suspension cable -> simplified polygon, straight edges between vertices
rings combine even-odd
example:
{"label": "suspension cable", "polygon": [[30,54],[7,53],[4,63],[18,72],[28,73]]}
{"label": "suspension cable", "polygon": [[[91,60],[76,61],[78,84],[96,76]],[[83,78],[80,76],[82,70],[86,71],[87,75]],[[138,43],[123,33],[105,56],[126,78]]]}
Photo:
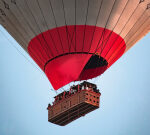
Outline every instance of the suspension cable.
{"label": "suspension cable", "polygon": [[[104,38],[105,31],[108,23],[113,10],[116,2],[116,0],[115,0],[110,11],[109,15],[104,28],[98,43],[96,49],[94,53],[96,53],[97,48],[98,48],[100,41],[101,43],[102,36]],[[98,68],[95,69],[94,75],[95,74],[98,72]],[[97,61],[96,67],[98,66],[99,61]],[[101,51],[99,56],[100,58],[101,56]],[[103,44],[100,45],[103,46]]]}
{"label": "suspension cable", "polygon": [[106,57],[109,52],[112,48],[116,41],[118,40],[119,36],[120,34],[121,36],[121,34],[128,23],[138,8],[141,2],[139,2],[136,7],[133,11],[129,18],[128,19],[124,26],[121,30],[114,42],[113,42],[111,47],[110,47],[108,51],[104,57]]}
{"label": "suspension cable", "polygon": [[[6,14],[5,16],[8,21],[9,23],[10,21],[10,23],[13,27],[14,28],[15,28],[17,32],[18,30],[19,36],[21,36],[24,40],[25,41],[26,41],[23,35],[22,36],[22,32],[21,34],[20,32],[12,22],[7,16]],[[7,3],[7,9],[9,9],[10,13],[14,16],[19,24],[21,24],[20,23],[13,13],[9,7]],[[23,27],[21,28],[27,33],[26,30],[23,29]],[[26,47],[22,45],[25,49]],[[4,2],[6,1],[1,1]],[[6,6],[6,3],[5,4]],[[22,25],[20,25],[20,26],[21,26]],[[8,26],[7,25],[7,27],[8,27]],[[28,35],[29,34],[27,34],[27,35]],[[24,43],[24,42],[23,41],[23,43]],[[34,55],[34,54],[33,53],[33,55]],[[36,57],[35,58],[36,60]],[[42,62],[42,61],[41,60],[41,62]]]}
{"label": "suspension cable", "polygon": [[[145,21],[144,19],[144,22],[139,26],[141,27],[145,24],[147,20],[150,19],[150,17],[148,17],[148,18],[147,17]],[[130,44],[127,44],[125,43],[120,50],[125,46],[126,46],[126,49]],[[135,36],[134,35],[140,30],[138,28],[134,34],[133,34],[131,38]],[[145,27],[145,28],[146,29],[148,26]],[[111,56],[110,58],[107,60],[110,60]],[[119,52],[118,50],[118,52],[117,55]],[[128,41],[126,42],[128,43]],[[117,51],[116,49],[115,51]],[[135,39],[136,39],[136,38],[135,37]],[[133,40],[132,39],[132,41],[133,41]]]}
{"label": "suspension cable", "polygon": [[0,29],[1,35],[3,35],[4,38],[8,40],[6,41],[9,41],[9,44],[13,46],[19,54],[23,56],[26,60],[28,62],[41,73],[45,75],[43,71],[38,68],[35,64],[32,63],[34,62],[32,62],[20,51],[8,37],[9,36],[6,36],[4,32]]}
{"label": "suspension cable", "polygon": [[[107,43],[112,35],[113,32],[117,25],[120,20],[120,19],[122,16],[130,0],[128,0],[125,5],[116,23],[111,31],[105,40],[105,41],[103,39],[103,44],[105,42],[105,44],[101,52],[104,50],[107,44]],[[98,47],[97,51],[99,49]]]}
{"label": "suspension cable", "polygon": [[[140,16],[132,27],[129,31],[124,38],[125,39],[128,35],[138,22],[143,16],[144,14],[147,10],[148,9],[144,10],[144,11],[141,16]],[[125,40],[122,39],[118,46]],[[142,25],[146,22],[144,21],[146,20],[143,21],[144,23],[140,24]],[[109,59],[111,56],[107,59],[109,60]],[[147,17],[146,21],[148,19]],[[107,55],[106,54],[106,56],[107,56]]]}
{"label": "suspension cable", "polygon": [[[31,25],[29,23],[25,17],[23,13],[20,9],[17,3],[15,2],[16,3],[12,2],[16,7],[16,8],[19,12],[23,18],[25,22],[30,29],[37,40],[42,48],[43,48],[42,44],[39,38],[36,34],[36,33],[33,29]],[[39,50],[38,53],[39,51],[39,55],[42,55],[40,57],[36,54],[35,60],[37,56],[38,60],[39,59],[38,61],[37,59],[38,63],[40,59],[41,63],[43,60],[41,58],[42,56],[45,60],[46,59]],[[45,49],[44,48],[44,50],[45,50]],[[33,53],[33,52],[32,51],[32,53]],[[36,53],[36,52],[35,51],[35,53]],[[44,64],[42,64],[42,65],[43,65]]]}
{"label": "suspension cable", "polygon": [[98,13],[96,18],[96,22],[94,28],[94,30],[92,34],[92,38],[90,43],[90,47],[88,53],[89,53],[91,48],[94,37],[96,29],[97,23],[99,18],[99,14],[100,14],[103,2],[103,0],[102,0],[99,7]]}
{"label": "suspension cable", "polygon": [[76,9],[77,5],[76,4],[76,0],[75,1],[75,53],[76,51]]}
{"label": "suspension cable", "polygon": [[[99,5],[98,13],[97,13],[96,21],[94,26],[94,30],[92,34],[92,38],[90,43],[90,46],[92,45],[93,39],[95,34],[96,26],[99,18],[99,15],[101,11],[102,5],[103,4],[103,0],[101,0],[100,5]],[[89,64],[86,66],[89,67],[90,64],[91,62],[90,60]],[[90,48],[88,52],[88,55],[90,53]],[[82,72],[84,72],[85,69],[85,67]],[[83,45],[84,46],[84,44]],[[91,48],[91,47],[90,47]]]}
{"label": "suspension cable", "polygon": [[[36,0],[37,3],[43,18],[46,26],[48,30],[49,35],[53,43],[53,45],[54,45],[57,52],[58,54],[58,51],[56,47],[56,45],[54,41],[50,32],[49,33],[49,28],[46,20],[44,16],[44,14],[41,7],[40,6],[39,2],[40,1]],[[54,55],[51,51],[53,58],[54,56]],[[49,46],[49,50],[52,50],[50,48]]]}
{"label": "suspension cable", "polygon": [[[66,15],[64,3],[64,0],[62,0],[62,6],[64,15],[65,25],[67,37],[68,47],[69,50],[69,34],[68,36],[69,33],[67,24]],[[70,53],[70,50],[69,51]]]}
{"label": "suspension cable", "polygon": [[85,39],[86,28],[88,15],[89,9],[89,0],[88,0],[87,7],[86,16],[84,28],[83,41],[82,50],[83,52]]}
{"label": "suspension cable", "polygon": [[57,32],[61,45],[61,47],[64,54],[64,50],[61,38],[58,27],[55,16],[54,11],[52,5],[51,0],[49,0],[50,8],[51,8],[54,20]]}
{"label": "suspension cable", "polygon": [[[29,6],[27,0],[24,0],[26,5],[29,10],[29,11],[35,22],[41,34],[43,39],[46,44],[47,48],[49,46],[43,34],[43,33],[40,28],[36,20],[36,19]],[[47,50],[46,52],[45,48],[42,48],[45,50],[45,54],[46,53],[48,57],[50,57],[49,54],[48,52],[47,54]]]}
{"label": "suspension cable", "polygon": [[[98,47],[100,43],[103,36],[104,36],[107,25],[109,21],[110,17],[115,5],[116,1],[117,0],[115,0],[112,7],[107,20],[104,28],[100,38],[97,44],[97,46],[95,50],[95,54],[96,52]],[[101,45],[102,47],[102,44]]]}

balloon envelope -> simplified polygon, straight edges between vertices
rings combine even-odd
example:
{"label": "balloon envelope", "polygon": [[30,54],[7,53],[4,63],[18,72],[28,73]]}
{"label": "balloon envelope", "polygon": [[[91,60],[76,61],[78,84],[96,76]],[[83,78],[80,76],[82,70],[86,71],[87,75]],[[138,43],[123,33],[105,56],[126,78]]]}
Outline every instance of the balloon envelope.
{"label": "balloon envelope", "polygon": [[56,90],[65,85],[73,81],[77,81],[89,79],[100,75],[103,73],[138,41],[150,31],[150,0],[43,0],[0,0],[0,22],[2,25],[29,54],[46,74],[52,85]]}

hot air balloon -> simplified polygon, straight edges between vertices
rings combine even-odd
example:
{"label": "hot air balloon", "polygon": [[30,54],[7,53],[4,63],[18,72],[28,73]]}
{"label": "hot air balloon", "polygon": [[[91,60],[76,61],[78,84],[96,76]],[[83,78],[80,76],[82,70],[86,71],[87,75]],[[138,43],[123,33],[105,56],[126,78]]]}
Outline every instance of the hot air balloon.
{"label": "hot air balloon", "polygon": [[0,23],[33,59],[44,72],[55,90],[57,90],[71,82],[91,79],[101,75],[126,52],[138,41],[150,31],[150,0],[29,0],[0,0]]}

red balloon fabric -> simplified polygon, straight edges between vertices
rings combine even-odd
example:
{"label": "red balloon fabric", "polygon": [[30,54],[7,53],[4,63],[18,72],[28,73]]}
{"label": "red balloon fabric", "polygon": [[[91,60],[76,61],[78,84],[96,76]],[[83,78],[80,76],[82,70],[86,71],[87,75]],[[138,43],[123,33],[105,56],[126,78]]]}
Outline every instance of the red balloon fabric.
{"label": "red balloon fabric", "polygon": [[[114,32],[102,27],[86,25],[72,25],[70,26],[64,26],[55,28],[42,33],[35,37],[31,40],[28,46],[28,51],[30,55],[36,62],[46,74],[51,83],[55,90],[60,88],[73,81],[76,81],[90,79],[97,76],[101,75],[107,69],[117,60],[122,56],[126,48],[126,43],[125,45],[124,39]],[[99,59],[92,60],[96,55]]]}

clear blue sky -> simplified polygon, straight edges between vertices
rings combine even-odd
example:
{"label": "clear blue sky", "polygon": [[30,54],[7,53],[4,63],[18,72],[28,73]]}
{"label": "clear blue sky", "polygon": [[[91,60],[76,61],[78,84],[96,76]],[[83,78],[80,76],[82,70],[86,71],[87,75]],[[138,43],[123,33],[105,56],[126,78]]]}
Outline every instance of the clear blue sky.
{"label": "clear blue sky", "polygon": [[16,50],[10,43],[8,39],[31,61],[32,61],[28,56],[11,37],[11,36],[6,33],[2,27],[0,27],[0,30],[4,32],[4,34],[0,33],[0,135],[92,135],[150,135],[150,59],[150,33],[145,37],[132,48],[123,56],[107,71],[100,77],[96,81],[96,82],[101,90],[101,108],[79,119],[64,127],[62,127],[52,124],[47,121],[47,104],[51,101],[53,96],[56,94],[50,90],[51,86],[48,80],[44,74],[40,72],[21,55]]}

